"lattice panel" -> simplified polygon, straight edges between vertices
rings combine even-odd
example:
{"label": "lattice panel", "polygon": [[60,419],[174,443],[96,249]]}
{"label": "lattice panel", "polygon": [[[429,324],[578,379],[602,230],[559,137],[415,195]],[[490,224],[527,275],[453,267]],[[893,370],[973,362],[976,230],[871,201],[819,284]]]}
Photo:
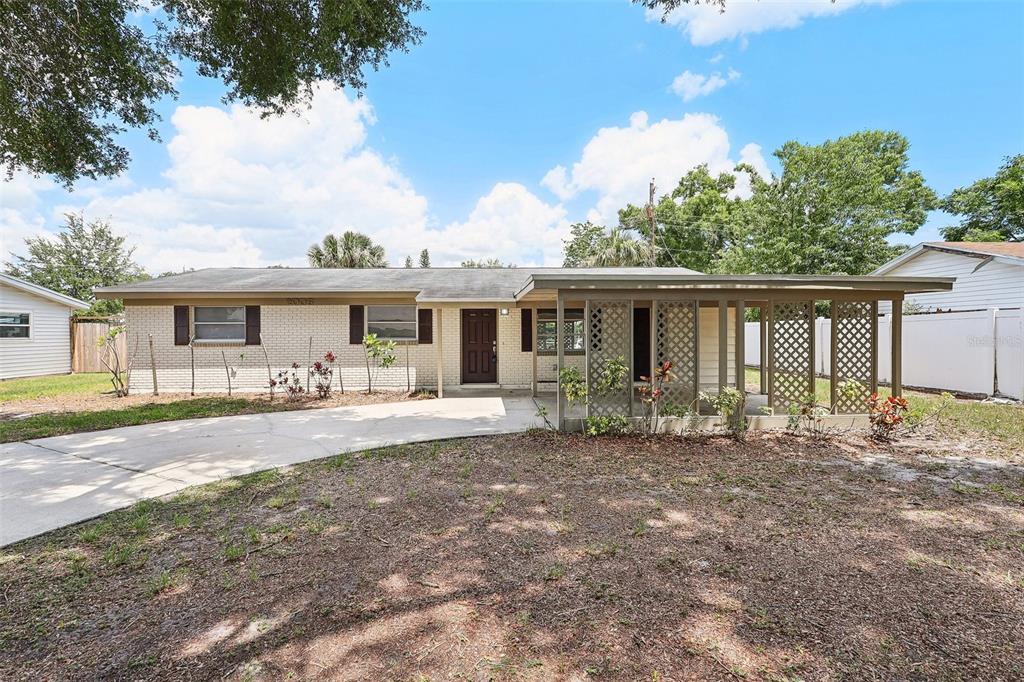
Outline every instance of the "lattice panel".
{"label": "lattice panel", "polygon": [[629,415],[631,406],[632,374],[627,375],[623,389],[603,396],[599,395],[592,388],[608,360],[620,359],[628,365],[632,366],[630,342],[632,334],[631,301],[614,301],[608,302],[592,301],[589,305],[587,361],[587,376],[588,390],[591,398],[588,410],[590,416]]}
{"label": "lattice panel", "polygon": [[[832,336],[832,384],[833,408],[840,413],[866,413],[865,401],[875,387],[873,352],[875,347],[875,331],[877,323],[874,304],[869,301],[833,301]],[[839,394],[839,383],[851,379],[863,384],[863,389],[858,396],[845,398]]]}
{"label": "lattice panel", "polygon": [[809,394],[814,394],[813,365],[814,301],[782,301],[773,303],[769,347],[771,362],[772,407],[776,414],[785,414],[791,404],[799,403]]}
{"label": "lattice panel", "polygon": [[692,406],[697,396],[698,378],[698,327],[696,301],[656,301],[655,344],[655,360],[659,364],[667,360],[673,363],[673,380],[664,384],[664,394],[661,411],[667,415],[681,415]]}

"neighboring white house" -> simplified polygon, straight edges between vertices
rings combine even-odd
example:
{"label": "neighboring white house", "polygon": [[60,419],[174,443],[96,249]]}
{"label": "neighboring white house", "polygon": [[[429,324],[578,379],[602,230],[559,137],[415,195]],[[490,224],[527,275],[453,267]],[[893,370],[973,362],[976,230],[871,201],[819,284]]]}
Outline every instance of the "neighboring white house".
{"label": "neighboring white house", "polygon": [[[1018,310],[1024,308],[1024,243],[952,242],[931,242],[920,244],[878,268],[873,275],[943,277],[956,277],[952,290],[907,295],[905,301],[917,304],[923,312],[946,311],[973,311],[993,308]],[[890,303],[882,300],[879,304],[880,312],[890,313]]]}
{"label": "neighboring white house", "polygon": [[0,274],[0,379],[29,376],[67,373],[71,372],[71,341],[70,318],[73,311],[87,309],[89,305],[79,300],[5,274]]}
{"label": "neighboring white house", "polygon": [[[1024,243],[996,242],[931,242],[918,245],[877,269],[873,275],[895,276],[956,277],[951,290],[906,294],[905,301],[917,306],[914,312],[931,313],[907,315],[903,322],[904,380],[906,385],[1024,399]],[[891,302],[879,301],[879,312],[891,313]]]}

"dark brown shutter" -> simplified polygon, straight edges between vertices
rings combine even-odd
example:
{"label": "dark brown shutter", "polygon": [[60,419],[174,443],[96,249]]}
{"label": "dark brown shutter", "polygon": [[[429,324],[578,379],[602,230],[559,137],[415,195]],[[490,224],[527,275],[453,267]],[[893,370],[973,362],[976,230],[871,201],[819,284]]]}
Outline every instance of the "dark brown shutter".
{"label": "dark brown shutter", "polygon": [[349,308],[349,344],[362,344],[364,335],[364,306],[360,305],[351,305]]}
{"label": "dark brown shutter", "polygon": [[533,309],[524,308],[521,312],[521,352],[532,352],[533,334]]}
{"label": "dark brown shutter", "polygon": [[422,308],[418,310],[418,342],[422,344],[432,344],[432,332],[433,310],[428,308]]}
{"label": "dark brown shutter", "polygon": [[189,306],[179,305],[173,306],[174,320],[174,345],[188,345],[190,340],[189,317]]}
{"label": "dark brown shutter", "polygon": [[260,337],[261,333],[261,310],[260,306],[245,306],[245,318],[246,322],[245,329],[245,345],[260,345],[261,341]]}

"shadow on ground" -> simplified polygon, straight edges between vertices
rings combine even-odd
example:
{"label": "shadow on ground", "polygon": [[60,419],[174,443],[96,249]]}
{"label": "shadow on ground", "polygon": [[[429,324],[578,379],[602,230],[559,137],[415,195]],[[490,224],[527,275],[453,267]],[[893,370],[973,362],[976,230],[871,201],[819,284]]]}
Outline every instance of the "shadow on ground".
{"label": "shadow on ground", "polygon": [[534,433],[394,447],[315,462],[188,490],[169,501],[151,502],[7,548],[0,555],[0,672],[4,679],[72,678],[347,679],[821,679],[825,678],[1008,679],[1024,676],[1024,472],[1017,466],[952,465],[940,454],[877,447],[852,436],[830,442],[759,433],[741,444],[724,438],[592,439]]}

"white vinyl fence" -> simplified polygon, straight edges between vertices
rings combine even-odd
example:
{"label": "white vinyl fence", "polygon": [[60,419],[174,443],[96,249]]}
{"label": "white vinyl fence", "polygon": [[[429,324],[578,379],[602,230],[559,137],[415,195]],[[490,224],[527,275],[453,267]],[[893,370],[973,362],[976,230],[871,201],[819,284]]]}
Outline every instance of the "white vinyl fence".
{"label": "white vinyl fence", "polygon": [[[913,315],[903,317],[903,386],[988,395],[999,395],[1024,400],[1024,315],[1021,310],[990,309],[983,311]],[[830,349],[831,319],[821,318],[816,320],[816,371],[827,377],[830,373]],[[888,382],[890,378],[891,316],[887,315],[879,319],[879,381]],[[745,336],[745,361],[748,366],[760,366],[760,323],[747,322]]]}

